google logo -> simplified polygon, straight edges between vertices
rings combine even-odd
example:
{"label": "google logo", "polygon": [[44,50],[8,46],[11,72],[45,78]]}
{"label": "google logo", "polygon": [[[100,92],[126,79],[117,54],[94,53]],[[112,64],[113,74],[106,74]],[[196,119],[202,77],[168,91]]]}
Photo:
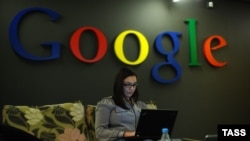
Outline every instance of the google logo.
{"label": "google logo", "polygon": [[[160,33],[156,36],[154,46],[157,52],[165,57],[165,61],[154,65],[151,71],[152,78],[157,82],[163,84],[170,84],[176,82],[181,76],[182,71],[180,66],[174,57],[180,48],[180,42],[179,38],[182,34],[178,32],[165,31]],[[106,37],[102,31],[95,27],[89,26],[85,26],[77,29],[71,36],[69,45],[72,53],[76,58],[82,62],[87,63],[94,63],[100,61],[105,55],[107,51],[107,41]],[[134,30],[126,30],[117,35],[114,44],[114,51],[117,58],[122,62],[129,65],[138,65],[144,62],[147,57],[149,53],[149,45],[147,39],[141,32]],[[47,8],[34,7],[28,8],[21,11],[16,15],[11,23],[9,31],[10,32],[9,37],[11,45],[16,54],[23,58],[34,61],[47,61],[54,60],[60,58],[60,54],[61,42],[45,42],[41,45],[51,47],[51,52],[49,56],[42,57],[33,55],[26,51],[21,44],[19,40],[18,33],[18,27],[23,17],[32,12],[42,12],[48,15],[52,18],[52,21],[55,21],[61,16],[56,12]],[[221,36],[217,35],[212,35],[205,40],[203,46],[203,53],[205,57],[209,64],[215,67],[222,67],[228,63],[224,61],[219,61],[213,56],[212,51],[217,50],[221,48],[226,47],[227,43],[225,39]],[[87,31],[90,31],[94,33],[97,39],[98,43],[97,52],[94,58],[88,59],[83,56],[80,51],[79,41],[82,34]],[[188,19],[184,22],[186,22],[188,26],[189,42],[189,49],[190,61],[189,66],[199,66],[197,54],[196,37],[196,19]],[[138,39],[139,45],[139,51],[137,59],[132,61],[127,59],[125,54],[123,50],[123,45],[125,40],[127,36],[132,34]],[[175,71],[175,77],[172,79],[165,79],[160,76],[159,71],[160,67],[161,68],[165,66],[171,66]],[[162,43],[163,37],[168,37],[172,43],[174,49],[169,52],[165,50]],[[212,42],[216,40],[218,43],[212,46]]]}

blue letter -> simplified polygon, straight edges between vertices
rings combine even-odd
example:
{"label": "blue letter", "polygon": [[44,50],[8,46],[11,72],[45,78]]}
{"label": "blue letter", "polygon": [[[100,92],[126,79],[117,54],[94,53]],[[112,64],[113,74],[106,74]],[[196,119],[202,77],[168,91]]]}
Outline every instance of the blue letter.
{"label": "blue letter", "polygon": [[[181,36],[181,33],[175,32],[162,32],[164,33],[160,33],[156,38],[155,45],[157,51],[161,54],[165,56],[166,56],[166,62],[163,62],[155,65],[152,69],[151,73],[153,77],[155,80],[156,81],[163,84],[169,84],[174,82],[178,80],[181,76],[181,68],[179,64],[174,60],[174,56],[179,50],[180,42],[179,44],[178,36]],[[165,66],[171,66],[176,72],[176,76],[171,80],[167,80],[160,77],[159,73],[159,69]],[[169,53],[165,51],[162,45],[162,40],[164,36],[169,36],[173,44],[173,50],[170,52]]]}
{"label": "blue letter", "polygon": [[23,10],[16,15],[10,26],[9,33],[10,31],[10,42],[14,51],[19,55],[24,58],[31,60],[37,61],[41,61],[52,60],[60,57],[60,43],[56,42],[48,42],[41,44],[44,46],[49,46],[52,48],[51,53],[52,54],[48,57],[43,57],[35,56],[26,52],[22,46],[21,45],[18,36],[18,27],[19,23],[22,19],[22,17],[23,17],[30,12],[36,11],[40,11],[46,13],[51,16],[52,20],[57,20],[59,16],[60,15],[51,10],[43,8],[29,8],[24,10]]}

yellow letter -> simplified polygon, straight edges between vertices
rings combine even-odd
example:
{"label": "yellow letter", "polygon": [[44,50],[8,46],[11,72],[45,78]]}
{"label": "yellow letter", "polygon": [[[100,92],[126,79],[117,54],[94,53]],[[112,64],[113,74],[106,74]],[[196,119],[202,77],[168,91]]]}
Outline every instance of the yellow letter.
{"label": "yellow letter", "polygon": [[[130,65],[137,65],[143,62],[147,57],[149,50],[149,46],[147,40],[144,36],[144,35],[137,31],[132,30],[128,30],[123,32],[119,35],[118,36],[115,41],[114,48],[115,53],[118,59],[122,61],[124,63]],[[132,34],[136,35],[139,41],[140,47],[139,55],[136,61],[130,61],[125,57],[123,49],[123,43],[125,38],[128,34]]]}

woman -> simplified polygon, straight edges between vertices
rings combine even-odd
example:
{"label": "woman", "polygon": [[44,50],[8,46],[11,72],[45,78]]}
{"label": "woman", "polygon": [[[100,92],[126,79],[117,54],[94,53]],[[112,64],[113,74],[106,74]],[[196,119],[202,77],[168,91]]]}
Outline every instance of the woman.
{"label": "woman", "polygon": [[95,130],[97,139],[100,141],[113,141],[121,139],[124,137],[134,136],[136,128],[140,114],[141,109],[148,109],[145,103],[141,101],[138,101],[139,95],[138,88],[137,75],[131,70],[127,68],[121,68],[116,77],[114,82],[113,91],[113,96],[107,97],[103,99],[97,103],[96,112]]}

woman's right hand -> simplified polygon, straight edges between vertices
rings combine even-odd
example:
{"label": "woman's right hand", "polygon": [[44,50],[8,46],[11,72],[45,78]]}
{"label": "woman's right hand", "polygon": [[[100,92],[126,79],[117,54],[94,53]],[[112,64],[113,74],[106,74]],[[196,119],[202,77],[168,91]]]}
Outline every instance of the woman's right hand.
{"label": "woman's right hand", "polygon": [[135,131],[125,131],[124,133],[124,137],[128,137],[135,136]]}

